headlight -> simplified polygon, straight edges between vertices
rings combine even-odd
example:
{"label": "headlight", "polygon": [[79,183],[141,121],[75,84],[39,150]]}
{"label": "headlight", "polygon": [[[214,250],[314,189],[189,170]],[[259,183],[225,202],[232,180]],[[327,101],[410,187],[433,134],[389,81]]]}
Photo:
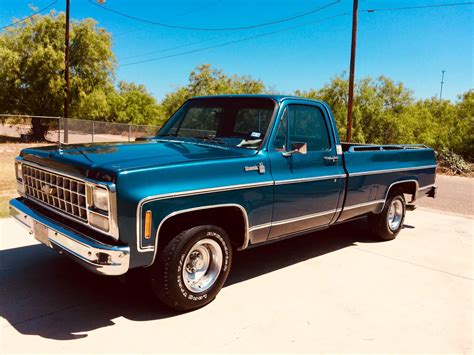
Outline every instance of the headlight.
{"label": "headlight", "polygon": [[21,180],[23,179],[22,168],[22,164],[18,162],[15,163],[16,176],[17,180]]}
{"label": "headlight", "polygon": [[109,210],[109,194],[107,189],[102,188],[98,187],[94,187],[92,190],[92,203],[94,207],[100,210],[107,211]]}

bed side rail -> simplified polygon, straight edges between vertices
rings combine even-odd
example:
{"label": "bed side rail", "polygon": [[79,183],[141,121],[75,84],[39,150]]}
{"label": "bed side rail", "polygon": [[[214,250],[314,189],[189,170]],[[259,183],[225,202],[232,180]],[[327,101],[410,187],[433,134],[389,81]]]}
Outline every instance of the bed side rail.
{"label": "bed side rail", "polygon": [[383,145],[361,144],[354,144],[349,147],[347,151],[351,152],[366,151],[376,151],[399,150],[403,150],[424,149],[430,149],[429,147],[423,144],[399,144]]}

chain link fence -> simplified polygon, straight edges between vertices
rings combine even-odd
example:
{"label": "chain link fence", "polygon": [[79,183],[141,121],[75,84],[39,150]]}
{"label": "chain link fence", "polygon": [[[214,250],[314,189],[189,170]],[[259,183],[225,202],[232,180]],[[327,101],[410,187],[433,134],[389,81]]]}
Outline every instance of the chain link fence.
{"label": "chain link fence", "polygon": [[0,114],[0,137],[2,141],[36,142],[41,141],[58,142],[71,144],[80,143],[109,142],[127,142],[134,141],[139,138],[154,136],[160,127],[149,125],[135,125],[131,124],[97,121],[69,118],[41,116],[31,116]]}

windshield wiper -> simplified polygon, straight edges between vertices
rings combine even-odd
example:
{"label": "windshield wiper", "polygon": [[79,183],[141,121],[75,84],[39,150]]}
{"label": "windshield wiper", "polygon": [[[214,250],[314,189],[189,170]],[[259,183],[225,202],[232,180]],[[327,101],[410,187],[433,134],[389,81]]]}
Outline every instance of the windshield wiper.
{"label": "windshield wiper", "polygon": [[192,138],[205,140],[206,141],[210,141],[218,143],[225,144],[225,141],[220,138],[209,136],[193,136]]}
{"label": "windshield wiper", "polygon": [[235,146],[239,147],[243,147],[258,146],[262,141],[262,139],[258,139],[250,140],[243,139],[240,143]]}

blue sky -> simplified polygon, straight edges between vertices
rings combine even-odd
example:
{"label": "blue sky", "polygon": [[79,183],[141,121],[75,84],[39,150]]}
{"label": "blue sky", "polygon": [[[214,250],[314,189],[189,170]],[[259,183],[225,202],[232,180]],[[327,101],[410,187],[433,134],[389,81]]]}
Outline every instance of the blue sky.
{"label": "blue sky", "polygon": [[[91,4],[86,0],[71,0],[71,17],[77,19],[92,17],[112,34],[115,52],[118,60],[117,78],[144,84],[157,99],[161,99],[166,93],[187,82],[190,71],[200,63],[210,63],[230,74],[248,75],[261,80],[280,93],[292,93],[297,89],[319,88],[333,76],[349,69],[351,15],[318,21],[338,14],[351,12],[353,0],[344,0],[322,11],[286,23],[239,31],[202,31],[171,29],[143,23],[122,17]],[[443,97],[455,100],[457,95],[473,87],[474,6],[467,6],[417,9],[419,10],[360,12],[359,19],[356,77],[385,75],[406,85],[419,99],[439,95],[441,70],[446,70]],[[106,7],[140,18],[188,27],[231,27],[252,25],[287,17],[331,3],[335,0],[275,0],[271,1],[217,0],[134,1],[126,0],[106,0]],[[29,4],[42,8],[54,0],[0,0],[0,26],[10,23],[13,17],[23,17],[32,13]],[[407,1],[360,0],[359,9],[375,9],[465,2],[469,0],[417,0]],[[258,35],[262,37],[195,53],[133,65],[121,66],[122,64],[180,53]],[[59,0],[52,8],[63,12],[66,0]],[[155,50],[154,54],[138,56]],[[167,50],[178,46],[185,46],[179,49]],[[284,30],[290,27],[297,27],[291,30]],[[281,31],[270,35],[264,34]]]}

